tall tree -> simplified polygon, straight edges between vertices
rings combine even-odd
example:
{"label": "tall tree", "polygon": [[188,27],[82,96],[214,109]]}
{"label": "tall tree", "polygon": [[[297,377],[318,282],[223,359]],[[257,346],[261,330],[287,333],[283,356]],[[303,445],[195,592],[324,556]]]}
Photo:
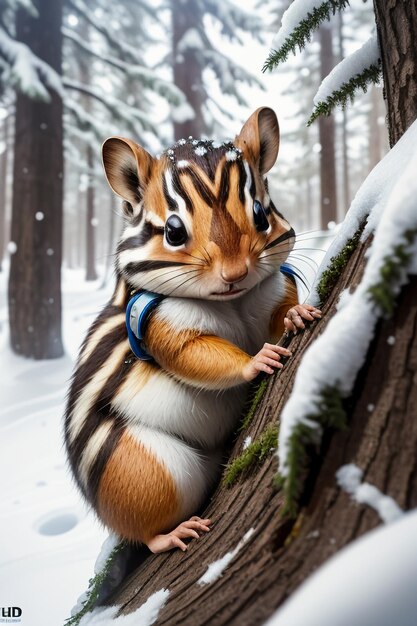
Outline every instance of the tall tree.
{"label": "tall tree", "polygon": [[[394,496],[402,509],[417,507],[417,432],[415,425],[417,358],[417,278],[405,276],[415,268],[416,252],[417,212],[409,204],[407,230],[400,238],[403,248],[394,255],[391,241],[377,276],[368,273],[368,279],[377,281],[370,292],[364,278],[370,260],[377,251],[371,248],[372,231],[369,225],[366,240],[356,246],[351,239],[320,286],[324,314],[322,321],[291,340],[291,347],[296,356],[279,375],[261,388],[266,389],[260,403],[258,390],[248,422],[235,443],[231,458],[240,461],[234,468],[247,468],[240,481],[217,489],[202,515],[217,520],[208,537],[191,542],[187,552],[152,556],[142,554],[141,565],[107,601],[112,605],[120,605],[123,613],[132,612],[157,591],[167,590],[154,623],[170,625],[250,626],[263,623],[309,575],[339,549],[381,523],[377,514],[367,503],[353,502],[348,494],[336,484],[335,473],[342,465],[354,463],[361,468],[367,482]],[[283,474],[282,489],[273,490],[272,480],[276,472],[276,459],[268,454],[273,436],[265,437],[269,427],[294,397],[293,380],[295,372],[309,371],[315,385],[318,363],[307,359],[307,348],[313,349],[316,341],[334,348],[337,336],[329,327],[356,296],[374,313],[374,335],[364,319],[366,333],[359,332],[356,325],[343,330],[346,338],[361,348],[366,337],[364,360],[347,359],[343,353],[331,362],[338,371],[342,362],[352,384],[339,380],[340,388],[328,389],[328,380],[323,380],[312,404],[308,391],[312,381],[306,377],[297,388],[302,400],[297,411],[306,413],[298,431],[293,430],[292,451],[288,473]],[[417,51],[414,45],[417,33],[416,5],[398,0],[374,0],[386,91],[391,142],[394,146],[417,118]],[[397,612],[396,626],[410,625],[409,614],[392,598],[379,597],[378,604],[390,601],[390,611]],[[390,195],[381,199],[380,210],[392,212],[400,198]],[[327,587],[316,604],[324,619],[328,610],[329,595]],[[386,245],[391,222],[382,219],[375,231],[375,242],[381,231]],[[295,496],[293,515],[280,515],[284,506]],[[203,584],[200,578],[215,561],[210,584]],[[341,431],[334,428],[343,416],[348,416],[348,427]],[[242,455],[244,441],[249,435],[254,442]],[[412,580],[403,579],[400,583],[414,593]],[[273,624],[289,624],[278,613]],[[280,433],[280,441],[289,430],[286,422]],[[375,197],[375,185],[370,183],[370,195]],[[387,563],[387,576],[396,563]],[[401,170],[396,157],[389,162]],[[343,307],[337,306],[344,291]],[[396,181],[387,173],[392,188]],[[293,489],[295,477],[299,481],[297,489]],[[345,613],[343,623],[351,623]]]}
{"label": "tall tree", "polygon": [[[61,278],[63,179],[63,108],[61,96],[51,89],[47,97],[49,101],[34,100],[20,91],[16,97],[16,110],[13,180],[12,221],[11,236],[15,249],[11,259],[9,287],[10,339],[13,350],[18,354],[39,359],[59,357],[63,354],[61,331]],[[62,0],[34,0],[33,4],[37,12],[37,18],[20,7],[17,13],[16,36],[21,43],[26,44],[37,57],[60,75],[62,60]]]}
{"label": "tall tree", "polygon": [[247,32],[259,37],[262,27],[262,21],[258,16],[248,13],[229,0],[225,0],[220,4],[213,0],[182,0],[180,11],[177,2],[170,0],[172,23],[172,62],[174,82],[186,96],[188,104],[192,106],[193,116],[189,116],[188,110],[182,106],[174,108],[172,112],[175,139],[191,136],[200,137],[217,131],[220,125],[216,120],[218,113],[232,119],[236,117],[214,98],[205,77],[205,71],[208,67],[214,73],[222,93],[233,97],[239,106],[247,103],[239,84],[245,84],[262,86],[259,80],[231,58],[222,53],[218,46],[214,45],[208,36],[204,23],[204,18],[210,18],[220,25],[221,33],[231,41],[242,43],[240,32]]}
{"label": "tall tree", "polygon": [[3,132],[1,143],[3,148],[0,155],[0,271],[2,271],[2,266],[5,248],[6,234],[6,211],[7,189],[7,179],[9,156],[9,131],[10,121],[7,117],[3,122],[2,128]]}
{"label": "tall tree", "polygon": [[[334,115],[325,117],[321,116],[319,120],[319,142],[321,146],[320,157],[321,204],[321,225],[322,229],[327,229],[329,222],[337,222],[337,193],[336,170],[335,137],[335,124]],[[331,24],[328,23],[321,26],[319,31],[320,51],[320,61],[321,81],[325,78],[333,68],[334,64],[333,37]]]}

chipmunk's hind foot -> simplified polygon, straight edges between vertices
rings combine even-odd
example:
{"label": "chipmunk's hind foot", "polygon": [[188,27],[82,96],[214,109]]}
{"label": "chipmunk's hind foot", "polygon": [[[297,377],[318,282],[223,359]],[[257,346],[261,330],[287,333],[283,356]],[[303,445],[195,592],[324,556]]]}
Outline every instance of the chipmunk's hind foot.
{"label": "chipmunk's hind foot", "polygon": [[170,532],[166,534],[158,534],[146,542],[146,544],[152,553],[162,553],[177,548],[181,549],[183,551],[187,551],[187,544],[181,540],[188,538],[199,538],[200,536],[198,531],[205,533],[210,530],[209,526],[212,523],[210,519],[204,519],[194,516],[187,521],[183,522]]}

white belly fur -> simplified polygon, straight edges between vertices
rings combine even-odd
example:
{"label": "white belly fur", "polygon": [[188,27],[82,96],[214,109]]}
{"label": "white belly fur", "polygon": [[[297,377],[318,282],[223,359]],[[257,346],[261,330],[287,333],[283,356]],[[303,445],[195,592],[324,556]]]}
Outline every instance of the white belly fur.
{"label": "white belly fur", "polygon": [[[173,476],[185,505],[191,497],[194,505],[201,496],[203,483],[207,486],[214,480],[220,457],[216,448],[220,448],[235,428],[243,408],[246,394],[246,385],[221,391],[203,390],[180,383],[162,370],[150,377],[141,391],[130,396],[119,392],[113,400],[114,409],[123,414],[130,422],[130,432],[164,463]],[[239,299],[228,302],[205,301],[189,299],[168,298],[161,303],[157,312],[176,328],[197,329],[207,334],[214,334],[230,341],[251,355],[255,354],[269,338],[269,325],[272,312],[282,298],[284,289],[284,278],[279,274],[271,277]],[[195,473],[198,484],[191,490],[190,475]],[[196,459],[193,465],[190,460],[190,455]],[[190,454],[180,453],[187,448]],[[178,442],[177,438],[184,439],[186,442]]]}

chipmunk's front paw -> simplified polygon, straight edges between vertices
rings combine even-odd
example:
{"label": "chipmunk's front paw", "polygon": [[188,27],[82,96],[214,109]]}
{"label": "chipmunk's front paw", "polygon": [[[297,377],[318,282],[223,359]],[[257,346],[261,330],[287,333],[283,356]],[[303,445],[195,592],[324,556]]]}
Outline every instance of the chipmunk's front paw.
{"label": "chipmunk's front paw", "polygon": [[315,319],[321,319],[321,311],[312,305],[306,304],[299,304],[289,309],[284,319],[284,325],[287,331],[291,331],[296,335],[298,329],[304,329],[305,327],[303,320],[313,321]]}
{"label": "chipmunk's front paw", "polygon": [[187,551],[187,544],[181,540],[189,537],[196,538],[200,536],[197,531],[206,532],[210,530],[209,525],[212,523],[210,519],[202,519],[194,515],[190,520],[183,522],[175,529],[169,533],[157,535],[147,542],[148,548],[154,553],[162,553],[179,547],[183,551]]}

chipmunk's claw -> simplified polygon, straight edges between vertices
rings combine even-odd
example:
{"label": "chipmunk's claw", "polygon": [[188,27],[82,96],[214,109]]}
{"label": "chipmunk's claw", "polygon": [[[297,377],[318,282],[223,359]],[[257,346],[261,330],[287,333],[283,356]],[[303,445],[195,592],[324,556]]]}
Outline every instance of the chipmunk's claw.
{"label": "chipmunk's claw", "polygon": [[147,544],[148,548],[155,554],[165,552],[177,548],[181,549],[183,551],[187,551],[187,544],[181,539],[192,538],[199,538],[200,536],[198,532],[207,532],[211,529],[209,527],[212,522],[210,519],[202,519],[194,515],[191,519],[182,523],[169,533],[157,535],[148,541]]}
{"label": "chipmunk's claw", "polygon": [[298,329],[305,330],[305,325],[302,319],[309,321],[313,321],[321,318],[321,311],[312,305],[306,304],[299,304],[289,309],[284,319],[284,324],[286,331],[291,331],[295,334],[297,334]]}

